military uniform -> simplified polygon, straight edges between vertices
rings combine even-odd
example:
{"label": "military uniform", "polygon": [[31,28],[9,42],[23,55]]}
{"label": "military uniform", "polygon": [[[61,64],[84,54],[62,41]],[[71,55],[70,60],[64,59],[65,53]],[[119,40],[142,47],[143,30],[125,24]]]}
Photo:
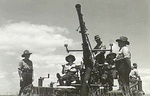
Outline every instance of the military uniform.
{"label": "military uniform", "polygon": [[[94,54],[95,59],[96,63],[95,61],[96,65],[96,69],[98,69],[99,74],[100,75],[96,77],[97,81],[99,78],[101,82],[101,76],[103,75],[102,68],[103,65],[105,61],[105,51],[95,51]],[[97,35],[94,37],[96,42],[97,42],[97,45],[93,48],[96,49],[105,50],[106,48],[106,47],[102,42],[100,37],[98,36],[100,35]]]}
{"label": "military uniform", "polygon": [[114,72],[116,71],[115,68],[115,64],[113,63],[115,63],[113,59],[117,56],[116,55],[115,53],[109,53],[106,57],[106,61],[103,67],[104,72],[103,70],[102,81],[102,83],[108,83],[110,92],[113,88],[112,86],[114,85],[114,77],[115,79]]}
{"label": "military uniform", "polygon": [[[66,58],[66,60],[68,63],[64,65],[62,65],[63,69],[62,70],[62,74],[65,74],[62,76],[61,77],[59,73],[57,73],[57,77],[60,84],[61,85],[66,85],[70,85],[72,81],[75,81],[77,77],[76,72],[77,72],[76,67],[76,66],[73,62],[75,61],[75,57],[72,55],[68,55]],[[66,83],[64,84],[64,81],[66,81]]]}
{"label": "military uniform", "polygon": [[[20,90],[19,95],[20,95],[24,88],[29,85],[32,84],[33,78],[33,64],[31,60],[24,58],[26,59],[21,60],[21,62],[19,62],[18,70],[20,78]],[[27,50],[25,50],[22,56],[23,57],[27,57],[24,55],[30,55],[31,53]]]}
{"label": "military uniform", "polygon": [[129,74],[131,70],[131,63],[130,58],[131,60],[131,54],[127,46],[125,46],[130,44],[127,37],[121,36],[120,38],[116,40],[118,43],[118,47],[119,45],[120,49],[117,55],[115,61],[116,59],[116,68],[118,72],[119,78],[119,84],[122,88],[122,89],[125,93],[126,96],[130,95],[129,94]]}
{"label": "military uniform", "polygon": [[[129,75],[131,84],[131,86],[137,83],[138,81],[139,79],[140,81],[139,71],[138,73],[137,64],[135,63],[133,63],[132,69]],[[136,86],[131,89],[133,90],[137,90],[139,88]]]}

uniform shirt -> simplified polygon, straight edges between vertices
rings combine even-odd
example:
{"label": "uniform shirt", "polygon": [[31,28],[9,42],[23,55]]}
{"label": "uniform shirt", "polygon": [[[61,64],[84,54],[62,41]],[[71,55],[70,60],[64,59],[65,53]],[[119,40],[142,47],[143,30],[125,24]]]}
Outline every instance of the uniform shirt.
{"label": "uniform shirt", "polygon": [[22,71],[25,71],[32,72],[33,68],[32,66],[32,62],[31,60],[30,64],[25,63],[23,60],[20,62],[19,63],[18,69]]}
{"label": "uniform shirt", "polygon": [[[100,45],[97,44],[94,48],[94,49],[98,49],[105,50],[106,48],[106,47],[103,43]],[[102,51],[97,51],[100,52]],[[95,53],[97,53],[96,51]]]}
{"label": "uniform shirt", "polygon": [[139,75],[138,70],[134,68],[135,69],[132,69],[129,75],[130,77],[135,78],[139,77]]}
{"label": "uniform shirt", "polygon": [[127,46],[125,46],[121,48],[118,53],[116,57],[116,60],[126,59],[125,58],[131,59],[131,54]]}
{"label": "uniform shirt", "polygon": [[76,67],[75,69],[76,65],[73,63],[72,65],[68,64],[65,64],[64,71],[65,69],[65,73],[67,73],[69,71],[75,72],[76,71]]}
{"label": "uniform shirt", "polygon": [[[105,51],[95,51],[94,54],[95,60],[96,58],[96,63],[103,64],[105,61],[105,55],[104,57]],[[94,49],[98,49],[105,50],[106,48],[106,46],[102,44],[100,45],[97,44],[94,48]]]}

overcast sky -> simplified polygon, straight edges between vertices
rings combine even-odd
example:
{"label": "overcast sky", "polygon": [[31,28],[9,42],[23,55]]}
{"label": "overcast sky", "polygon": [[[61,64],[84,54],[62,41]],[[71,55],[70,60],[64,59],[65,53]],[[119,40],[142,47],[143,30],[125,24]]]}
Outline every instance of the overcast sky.
{"label": "overcast sky", "polygon": [[[21,57],[23,51],[27,49],[32,52],[31,59],[34,64],[34,80],[33,84],[37,87],[38,78],[41,76],[47,76],[48,72],[50,75],[50,79],[45,79],[44,86],[48,86],[51,81],[56,82],[55,74],[61,71],[61,65],[66,63],[65,58],[68,54],[65,50],[64,46],[64,42],[67,41],[69,42],[69,49],[82,49],[81,45],[82,41],[80,33],[76,31],[79,25],[77,13],[75,7],[76,4],[81,4],[83,14],[85,23],[88,30],[90,40],[93,48],[95,44],[93,36],[99,34],[108,49],[110,43],[118,44],[114,41],[121,36],[127,36],[130,42],[129,46],[132,56],[132,63],[136,62],[138,65],[140,74],[143,81],[143,89],[146,93],[150,92],[150,72],[149,70],[150,66],[149,61],[150,53],[149,48],[150,50],[150,26],[150,0],[0,0],[0,54],[0,94],[14,94],[18,93],[19,87],[19,77],[17,71],[18,64],[22,58]],[[68,53],[75,55],[77,59],[75,62],[79,64],[82,58],[82,53],[81,52],[77,53]],[[114,48],[114,53],[117,50]]]}

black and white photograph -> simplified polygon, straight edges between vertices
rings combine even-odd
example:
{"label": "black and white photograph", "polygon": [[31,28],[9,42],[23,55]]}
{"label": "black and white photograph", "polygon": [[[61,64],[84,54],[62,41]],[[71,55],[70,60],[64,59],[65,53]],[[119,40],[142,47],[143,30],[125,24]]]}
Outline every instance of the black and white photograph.
{"label": "black and white photograph", "polygon": [[0,96],[150,96],[150,31],[150,0],[0,0],[0,67]]}

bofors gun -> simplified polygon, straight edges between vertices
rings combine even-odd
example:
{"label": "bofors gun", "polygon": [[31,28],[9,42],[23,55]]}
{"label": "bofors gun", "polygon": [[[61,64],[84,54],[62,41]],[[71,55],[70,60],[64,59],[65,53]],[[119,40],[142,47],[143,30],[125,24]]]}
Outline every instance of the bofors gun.
{"label": "bofors gun", "polygon": [[83,16],[81,12],[81,6],[80,4],[76,4],[76,7],[75,5],[78,15],[80,27],[79,25],[80,30],[79,33],[81,33],[82,39],[83,44],[82,42],[82,49],[84,50],[69,50],[68,48],[68,44],[63,45],[66,47],[66,51],[69,53],[71,51],[83,51],[83,63],[85,67],[85,71],[83,76],[81,78],[81,87],[80,96],[88,96],[89,88],[90,86],[89,81],[91,76],[89,75],[91,75],[91,71],[93,67],[95,64],[94,56],[93,52],[96,51],[112,51],[112,47],[111,45],[111,49],[107,50],[103,50],[95,49],[93,51],[89,40],[88,35],[86,32],[87,30],[85,24],[85,22],[83,20]]}

